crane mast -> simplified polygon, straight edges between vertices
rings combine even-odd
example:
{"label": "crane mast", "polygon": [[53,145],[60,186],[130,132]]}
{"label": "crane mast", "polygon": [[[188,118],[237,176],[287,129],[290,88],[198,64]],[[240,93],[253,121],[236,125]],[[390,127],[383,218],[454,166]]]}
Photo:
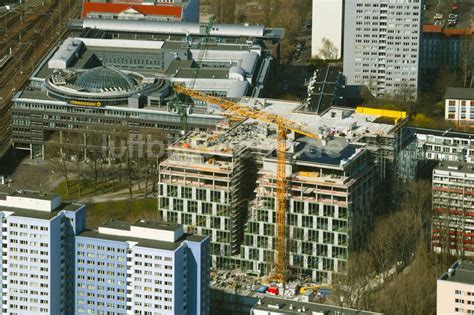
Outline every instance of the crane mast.
{"label": "crane mast", "polygon": [[[210,16],[205,29],[205,35],[202,39],[198,44],[198,49],[201,48],[200,52],[197,59],[195,59],[198,67],[196,71],[194,71],[192,80],[190,86],[191,89],[194,89],[195,84],[199,73],[200,65],[197,63],[201,62],[207,49],[211,30],[215,22],[215,16]],[[180,117],[180,123],[181,133],[186,134],[187,128],[188,110],[184,104],[180,101],[176,94],[175,96],[174,105],[175,109],[176,107],[177,112]]]}
{"label": "crane mast", "polygon": [[277,129],[278,136],[277,153],[277,167],[276,190],[276,237],[277,235],[276,244],[276,270],[275,275],[278,280],[283,281],[285,280],[286,272],[286,176],[287,178],[286,169],[286,150],[287,152],[286,141],[287,131],[284,126],[278,124]]}

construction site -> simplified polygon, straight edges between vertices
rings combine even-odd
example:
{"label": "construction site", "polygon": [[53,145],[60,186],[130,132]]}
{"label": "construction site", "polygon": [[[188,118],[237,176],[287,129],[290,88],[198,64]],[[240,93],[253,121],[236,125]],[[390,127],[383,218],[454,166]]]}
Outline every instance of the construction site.
{"label": "construction site", "polygon": [[[245,287],[254,287],[259,284],[284,283],[279,289],[281,294],[297,294],[296,285],[288,286],[292,279],[299,279],[298,285],[313,284],[331,284],[335,273],[344,272],[344,268],[351,251],[359,249],[365,244],[375,216],[381,208],[381,183],[396,175],[396,161],[398,153],[403,150],[407,141],[400,130],[409,117],[403,112],[365,108],[330,107],[321,113],[307,112],[304,102],[251,98],[242,98],[238,104],[207,95],[176,85],[176,91],[197,100],[220,106],[227,119],[214,130],[189,133],[168,147],[168,157],[160,163],[159,180],[159,214],[164,221],[183,224],[188,232],[209,235],[211,239],[212,266],[218,270],[236,270],[256,278]],[[225,276],[225,281],[215,279],[214,284],[226,287],[241,286],[238,276]]]}

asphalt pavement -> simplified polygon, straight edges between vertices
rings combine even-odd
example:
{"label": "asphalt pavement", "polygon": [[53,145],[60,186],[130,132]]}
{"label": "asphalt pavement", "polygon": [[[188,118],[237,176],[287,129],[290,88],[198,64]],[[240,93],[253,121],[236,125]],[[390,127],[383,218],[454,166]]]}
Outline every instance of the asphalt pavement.
{"label": "asphalt pavement", "polygon": [[472,19],[472,10],[474,7],[474,0],[464,0],[460,1],[459,17],[457,25],[453,27],[448,27],[448,16],[452,11],[448,1],[444,0],[426,0],[426,9],[423,14],[424,20],[424,24],[436,24],[434,17],[436,13],[442,13],[443,17],[442,22],[446,30],[447,28],[454,29],[467,29],[471,27]]}

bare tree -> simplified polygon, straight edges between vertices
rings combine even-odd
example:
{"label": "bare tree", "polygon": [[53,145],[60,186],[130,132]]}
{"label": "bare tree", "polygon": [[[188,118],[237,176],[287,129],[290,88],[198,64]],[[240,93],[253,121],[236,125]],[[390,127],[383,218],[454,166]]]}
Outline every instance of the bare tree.
{"label": "bare tree", "polygon": [[236,23],[241,24],[247,21],[247,15],[245,13],[244,9],[240,8],[242,9],[239,9],[236,17]]}
{"label": "bare tree", "polygon": [[215,14],[217,20],[221,23],[234,23],[237,1],[235,0],[214,0],[211,2],[211,6],[214,10],[214,16]]}
{"label": "bare tree", "polygon": [[334,283],[334,291],[337,301],[340,306],[358,309],[368,309],[370,305],[370,292],[372,291],[371,284],[374,281],[375,267],[372,255],[366,251],[356,253],[352,253],[349,257],[348,261],[344,269],[336,275]]}
{"label": "bare tree", "polygon": [[377,96],[377,85],[376,78],[371,75],[370,74],[367,84],[367,88],[371,94],[373,96]]}
{"label": "bare tree", "polygon": [[321,41],[322,43],[322,47],[319,51],[319,55],[324,59],[330,60],[334,60],[338,58],[338,54],[339,52],[337,48],[335,47],[334,43],[327,38],[323,37]]}
{"label": "bare tree", "polygon": [[411,112],[415,112],[415,108],[413,107],[417,104],[414,102],[416,94],[416,88],[412,87],[410,83],[405,80],[402,80],[398,89],[398,92],[394,95],[395,99],[399,101],[403,107],[407,108]]}
{"label": "bare tree", "polygon": [[435,82],[435,91],[438,96],[438,97],[442,98],[444,95],[446,91],[447,87],[460,87],[462,84],[453,73],[452,73],[447,65],[441,65],[438,71],[438,75],[435,77],[437,78]]}
{"label": "bare tree", "polygon": [[62,142],[62,133],[54,133],[49,140],[45,145],[45,159],[49,159],[51,161],[52,171],[60,172],[63,176],[65,180],[66,188],[66,194],[69,195],[70,193],[70,154],[66,154],[70,151],[63,147]]}
{"label": "bare tree", "polygon": [[89,130],[84,133],[87,140],[86,147],[87,157],[89,166],[91,170],[94,184],[94,191],[97,192],[98,190],[98,184],[99,178],[103,169],[101,166],[104,157],[102,155],[103,151],[102,146],[102,135],[106,133],[95,131]]}
{"label": "bare tree", "polygon": [[470,82],[468,82],[469,76],[472,76],[472,66],[474,58],[474,54],[472,46],[473,46],[471,36],[463,36],[460,40],[460,59],[459,66],[461,78],[464,87],[469,87]]}
{"label": "bare tree", "polygon": [[374,298],[374,309],[387,314],[401,315],[408,314],[436,314],[436,280],[442,270],[436,264],[436,256],[429,252],[429,249],[424,245],[425,241],[422,241],[417,247],[415,254],[415,260],[406,274],[402,274],[382,290]]}

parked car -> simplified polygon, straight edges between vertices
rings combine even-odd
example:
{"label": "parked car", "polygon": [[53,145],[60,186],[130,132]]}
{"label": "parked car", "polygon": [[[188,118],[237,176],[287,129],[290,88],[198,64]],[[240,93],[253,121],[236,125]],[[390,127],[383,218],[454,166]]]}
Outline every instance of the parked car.
{"label": "parked car", "polygon": [[279,293],[279,289],[278,287],[270,286],[272,287],[268,287],[266,292],[267,294],[278,295]]}
{"label": "parked car", "polygon": [[459,16],[457,15],[459,14],[452,13],[448,15],[448,20],[457,20]]}
{"label": "parked car", "polygon": [[444,18],[443,14],[438,12],[438,14],[437,12],[434,16],[434,20],[440,20]]}
{"label": "parked car", "polygon": [[266,292],[268,288],[268,286],[263,285],[261,286],[255,290],[257,293],[266,293]]}
{"label": "parked car", "polygon": [[458,21],[458,16],[457,14],[451,13],[450,15],[449,13],[448,20],[448,26],[456,26]]}

